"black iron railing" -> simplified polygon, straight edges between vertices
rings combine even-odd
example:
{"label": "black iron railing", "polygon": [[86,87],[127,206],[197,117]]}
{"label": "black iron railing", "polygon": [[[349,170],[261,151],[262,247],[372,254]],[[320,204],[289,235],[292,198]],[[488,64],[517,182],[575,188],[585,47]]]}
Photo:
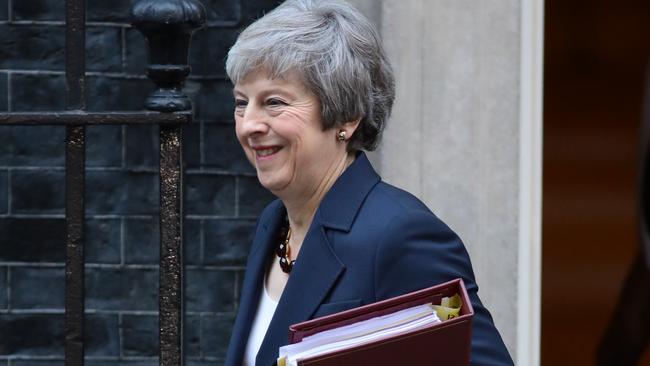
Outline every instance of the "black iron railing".
{"label": "black iron railing", "polygon": [[150,63],[147,75],[156,83],[156,90],[148,97],[144,112],[86,112],[85,45],[85,0],[66,0],[66,111],[35,113],[0,113],[0,125],[61,125],[66,127],[66,266],[65,323],[65,366],[82,366],[84,362],[84,228],[85,125],[156,124],[160,125],[160,308],[160,365],[178,366],[182,365],[182,278],[183,272],[181,252],[182,234],[182,144],[181,125],[191,123],[193,119],[191,101],[181,92],[184,81],[189,74],[188,53],[192,33],[205,24],[205,11],[198,0],[138,0],[132,8],[133,25],[146,36],[150,50]]}

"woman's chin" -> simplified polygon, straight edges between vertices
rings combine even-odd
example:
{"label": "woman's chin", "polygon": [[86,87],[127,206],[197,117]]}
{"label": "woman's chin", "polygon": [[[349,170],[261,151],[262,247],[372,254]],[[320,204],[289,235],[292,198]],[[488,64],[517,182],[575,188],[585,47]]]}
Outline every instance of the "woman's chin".
{"label": "woman's chin", "polygon": [[277,179],[273,177],[269,177],[264,174],[258,174],[258,179],[261,185],[268,190],[277,195],[276,192],[280,192],[286,187],[287,183],[283,180]]}

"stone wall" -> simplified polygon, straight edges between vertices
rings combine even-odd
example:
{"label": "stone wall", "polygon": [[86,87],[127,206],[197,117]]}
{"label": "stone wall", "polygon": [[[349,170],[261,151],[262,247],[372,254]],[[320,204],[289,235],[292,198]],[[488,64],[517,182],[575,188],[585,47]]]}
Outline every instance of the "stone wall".
{"label": "stone wall", "polygon": [[[531,91],[541,90],[541,80],[534,80],[523,69],[527,57],[541,64],[541,56],[532,54],[538,45],[526,38],[526,27],[541,32],[541,25],[521,16],[544,1],[512,0],[483,1],[461,0],[350,0],[381,29],[381,36],[395,71],[397,87],[396,102],[381,145],[371,158],[384,180],[405,189],[419,197],[462,238],[469,251],[483,303],[488,307],[514,360],[533,359],[539,314],[528,306],[539,302],[539,283],[527,278],[539,276],[539,267],[526,261],[528,251],[539,250],[539,221],[542,213],[539,204],[541,178],[533,173],[541,174],[541,128],[541,109],[529,115],[521,107],[532,100]],[[517,356],[518,349],[530,342],[531,351]],[[529,150],[538,151],[537,156],[521,154]],[[526,210],[528,200],[538,203]],[[535,131],[530,137],[526,131]]]}
{"label": "stone wall", "polygon": [[[189,365],[216,365],[222,363],[234,317],[251,231],[258,213],[272,197],[260,187],[234,136],[231,87],[223,72],[225,53],[243,26],[278,3],[274,0],[202,0],[208,12],[208,27],[195,35],[190,57],[193,72],[185,88],[195,102],[197,121],[184,129],[185,207],[186,318],[185,349]],[[86,257],[86,365],[158,365],[158,325],[158,128],[154,126],[93,126],[87,128]],[[64,260],[64,181],[65,127],[52,126],[4,127],[0,127],[0,366],[63,366]],[[64,60],[64,6],[61,0],[0,0],[0,111],[24,111],[63,110],[65,101]],[[88,106],[89,110],[141,110],[152,84],[145,76],[147,57],[143,36],[128,25],[131,0],[88,0],[87,33]]]}

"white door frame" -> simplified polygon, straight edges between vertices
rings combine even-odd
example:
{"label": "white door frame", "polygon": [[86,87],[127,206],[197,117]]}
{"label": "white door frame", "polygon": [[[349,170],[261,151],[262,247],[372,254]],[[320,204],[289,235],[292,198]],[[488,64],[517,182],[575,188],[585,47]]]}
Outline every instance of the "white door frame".
{"label": "white door frame", "polygon": [[542,258],[541,241],[542,189],[543,106],[544,0],[521,0],[521,40],[520,99],[520,193],[518,286],[517,343],[516,364],[535,366],[540,365],[541,317],[541,264]]}

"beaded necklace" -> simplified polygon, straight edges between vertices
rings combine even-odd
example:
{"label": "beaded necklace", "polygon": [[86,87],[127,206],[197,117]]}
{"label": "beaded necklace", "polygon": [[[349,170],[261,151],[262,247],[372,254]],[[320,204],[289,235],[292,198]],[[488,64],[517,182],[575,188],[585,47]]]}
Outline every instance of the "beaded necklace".
{"label": "beaded necklace", "polygon": [[279,245],[276,250],[276,254],[279,258],[279,263],[282,271],[286,273],[290,273],[296,261],[290,259],[290,247],[289,242],[291,234],[291,229],[287,222],[287,226],[282,228],[280,231],[279,240]]}

